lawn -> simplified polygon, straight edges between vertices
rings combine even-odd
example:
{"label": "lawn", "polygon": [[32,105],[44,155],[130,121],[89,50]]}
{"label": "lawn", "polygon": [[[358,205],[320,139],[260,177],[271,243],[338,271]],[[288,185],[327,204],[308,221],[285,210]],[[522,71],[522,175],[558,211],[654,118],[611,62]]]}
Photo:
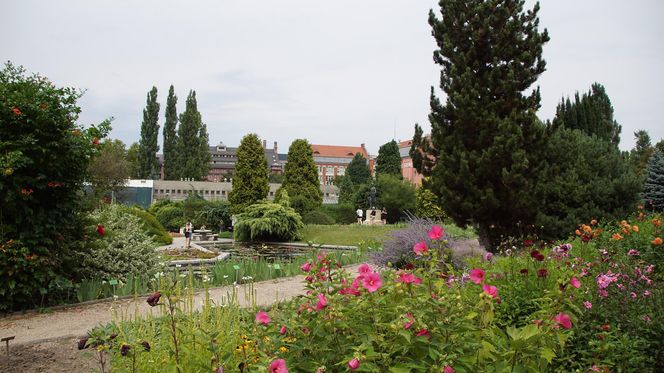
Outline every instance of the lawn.
{"label": "lawn", "polygon": [[[302,238],[300,242],[312,242],[316,244],[344,245],[355,246],[362,242],[366,242],[377,241],[382,243],[385,238],[389,237],[390,233],[396,230],[405,228],[406,224],[400,223],[399,224],[379,225],[360,225],[356,224],[346,225],[307,225],[302,231]],[[451,224],[444,224],[444,228],[447,234],[451,237],[465,239],[477,237],[473,229],[463,229]]]}

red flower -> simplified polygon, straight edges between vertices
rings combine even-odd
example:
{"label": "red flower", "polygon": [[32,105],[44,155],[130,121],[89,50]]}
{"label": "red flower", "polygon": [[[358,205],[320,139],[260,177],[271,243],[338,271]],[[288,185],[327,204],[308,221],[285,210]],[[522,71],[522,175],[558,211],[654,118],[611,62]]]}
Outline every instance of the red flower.
{"label": "red flower", "polygon": [[360,364],[359,360],[356,358],[354,358],[348,362],[348,365],[349,369],[353,371],[359,368]]}
{"label": "red flower", "polygon": [[21,110],[16,107],[12,107],[12,110],[13,114],[17,115],[21,115],[22,114]]}
{"label": "red flower", "polygon": [[443,231],[442,227],[438,226],[439,225],[434,225],[428,233],[428,237],[432,240],[437,240],[441,239],[444,235],[444,231]]}
{"label": "red flower", "polygon": [[426,329],[420,329],[416,334],[416,336],[423,336],[428,338],[429,336],[430,338],[430,332]]}
{"label": "red flower", "polygon": [[146,301],[151,307],[153,307],[157,305],[160,299],[161,295],[159,291],[158,291],[154,293],[147,298]]}
{"label": "red flower", "polygon": [[33,189],[29,188],[22,188],[21,191],[22,194],[26,196],[28,196],[32,194],[34,192]]}
{"label": "red flower", "polygon": [[532,258],[538,261],[542,261],[545,259],[544,255],[543,255],[537,250],[533,250],[530,255],[531,255]]}
{"label": "red flower", "polygon": [[568,314],[562,313],[558,313],[554,318],[555,323],[556,322],[557,326],[561,326],[565,329],[569,329],[572,327],[572,323],[570,318]]}
{"label": "red flower", "polygon": [[489,285],[485,284],[483,284],[482,287],[484,292],[489,295],[493,298],[496,298],[498,295],[498,291],[496,286]]}
{"label": "red flower", "polygon": [[413,248],[413,250],[415,253],[417,256],[425,254],[428,252],[428,249],[425,242],[420,242],[416,244],[415,244]]}
{"label": "red flower", "polygon": [[535,241],[528,239],[524,241],[524,245],[525,247],[529,247],[533,245]]}
{"label": "red flower", "polygon": [[547,269],[542,268],[537,271],[537,276],[541,278],[544,278],[548,276],[548,272]]}
{"label": "red flower", "polygon": [[470,272],[470,280],[475,283],[479,284],[483,281],[485,274],[485,272],[481,269],[472,269]]}
{"label": "red flower", "polygon": [[362,285],[368,292],[372,293],[378,290],[382,285],[382,281],[380,275],[377,273],[371,273],[363,277],[362,281]]}
{"label": "red flower", "polygon": [[527,275],[529,272],[527,268],[524,268],[520,270],[520,273],[523,275]]}
{"label": "red flower", "polygon": [[267,313],[263,311],[259,311],[256,316],[256,321],[262,324],[267,325],[270,323],[271,319]]}
{"label": "red flower", "polygon": [[454,369],[451,366],[447,365],[444,368],[444,373],[454,373]]}
{"label": "red flower", "polygon": [[99,138],[95,137],[94,137],[92,141],[92,144],[95,145],[99,145]]}
{"label": "red flower", "polygon": [[103,238],[105,235],[105,231],[102,225],[100,224],[98,224],[96,230]]}
{"label": "red flower", "polygon": [[306,262],[299,268],[304,272],[309,272],[311,268],[311,264],[310,262]]}

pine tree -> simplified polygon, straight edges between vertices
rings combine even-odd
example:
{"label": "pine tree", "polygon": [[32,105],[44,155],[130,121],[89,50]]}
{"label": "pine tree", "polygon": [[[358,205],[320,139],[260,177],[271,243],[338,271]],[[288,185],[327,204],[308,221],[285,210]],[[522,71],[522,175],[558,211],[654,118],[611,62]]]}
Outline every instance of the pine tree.
{"label": "pine tree", "polygon": [[382,145],[379,149],[378,155],[376,159],[376,172],[377,176],[384,175],[393,175],[402,178],[401,163],[401,158],[398,145],[395,140],[394,140]]}
{"label": "pine tree", "polygon": [[443,209],[461,226],[478,225],[480,243],[490,250],[497,245],[502,235],[519,235],[522,227],[534,221],[535,203],[531,192],[536,182],[532,168],[537,166],[534,154],[543,141],[543,128],[534,114],[540,106],[539,88],[524,94],[545,70],[545,62],[542,57],[542,47],[549,39],[547,31],[539,32],[538,4],[530,11],[523,11],[524,0],[485,1],[481,0],[440,0],[442,19],[430,11],[429,20],[438,48],[434,53],[434,61],[442,67],[440,84],[447,97],[443,106],[431,88],[431,101],[432,146],[439,150],[436,165],[432,171],[431,190],[441,198]]}
{"label": "pine tree", "polygon": [[159,178],[159,166],[156,155],[159,149],[158,142],[158,135],[159,131],[158,118],[160,105],[157,101],[157,88],[153,87],[147,95],[147,102],[146,107],[143,111],[143,121],[141,127],[141,138],[139,144],[139,151],[138,155],[139,167],[138,177],[142,179],[155,179]]}
{"label": "pine tree", "polygon": [[351,161],[348,166],[346,170],[346,176],[348,176],[351,182],[355,185],[365,184],[370,181],[371,175],[367,161],[360,153],[357,153]]}
{"label": "pine tree", "polygon": [[650,135],[644,130],[638,130],[640,131],[634,132],[634,134],[636,141],[635,148],[630,151],[630,159],[634,169],[637,175],[642,175],[645,170],[649,160],[655,150],[651,143]]}
{"label": "pine tree", "polygon": [[656,150],[650,159],[647,166],[647,178],[645,184],[643,195],[643,198],[646,208],[659,212],[664,211],[664,157],[660,151]]}
{"label": "pine tree", "polygon": [[173,85],[170,85],[165,115],[165,120],[163,132],[163,144],[164,180],[174,180],[178,179],[178,172],[176,171],[177,163],[177,145],[178,143],[176,130],[178,118],[177,117],[177,110],[176,106],[177,102],[177,97],[175,94]]}
{"label": "pine tree", "polygon": [[[196,180],[202,180],[206,178],[209,165],[209,152],[208,139],[205,125],[202,122],[201,115],[197,109],[196,92],[191,90],[186,101],[185,111],[179,117],[180,124],[177,137],[178,141],[177,149],[178,153],[176,169],[180,178],[192,178]],[[203,155],[204,151],[208,155]]]}
{"label": "pine tree", "polygon": [[306,139],[297,139],[289,146],[288,156],[288,160],[285,166],[284,175],[284,180],[282,186],[288,193],[291,206],[303,216],[305,212],[317,210],[322,205],[322,194],[318,177],[317,168],[314,161],[312,148]]}
{"label": "pine tree", "polygon": [[267,162],[261,142],[259,138],[256,134],[248,134],[242,139],[236,153],[237,159],[234,176],[232,180],[232,190],[229,196],[229,200],[231,203],[231,212],[235,214],[241,213],[249,206],[265,199],[269,191]]}

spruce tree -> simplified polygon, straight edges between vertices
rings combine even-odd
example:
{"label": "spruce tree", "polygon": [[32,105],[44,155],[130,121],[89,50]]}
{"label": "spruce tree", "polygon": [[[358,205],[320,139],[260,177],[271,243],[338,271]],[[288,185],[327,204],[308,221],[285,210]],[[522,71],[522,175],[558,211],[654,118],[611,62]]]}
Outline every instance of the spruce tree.
{"label": "spruce tree", "polygon": [[[202,122],[201,115],[197,109],[196,92],[192,90],[187,97],[185,111],[179,117],[180,123],[177,136],[178,144],[177,149],[178,153],[176,169],[180,178],[192,178],[196,180],[202,180],[206,178],[207,174],[207,167],[209,167],[209,149],[206,128]],[[204,147],[207,154],[207,158],[202,155]],[[204,162],[208,164],[201,164]]]}
{"label": "spruce tree", "polygon": [[377,176],[384,175],[393,175],[402,178],[401,163],[401,158],[398,145],[395,140],[394,140],[382,145],[379,149],[378,155],[376,159],[376,172]]}
{"label": "spruce tree", "polygon": [[163,132],[163,144],[164,180],[174,180],[178,179],[178,172],[176,171],[177,163],[177,145],[178,143],[176,130],[178,118],[177,117],[177,110],[176,106],[177,102],[177,97],[174,92],[174,88],[172,84],[169,89],[165,114],[165,120]]}
{"label": "spruce tree", "polygon": [[652,145],[650,137],[646,130],[640,130],[634,133],[636,141],[635,148],[630,151],[630,160],[635,171],[639,175],[643,175],[649,160],[651,157],[655,149]]}
{"label": "spruce tree", "polygon": [[242,139],[236,153],[237,159],[234,176],[232,180],[232,190],[229,196],[229,200],[231,203],[231,212],[235,214],[241,213],[249,206],[265,199],[269,191],[267,162],[261,142],[259,138],[256,134],[248,134]]}
{"label": "spruce tree", "polygon": [[536,166],[535,152],[543,141],[543,130],[535,114],[540,104],[539,88],[525,94],[545,70],[545,62],[542,57],[542,47],[549,39],[547,31],[539,32],[538,3],[529,11],[523,11],[524,0],[440,0],[442,19],[430,11],[429,20],[438,48],[434,53],[434,61],[442,66],[440,87],[446,94],[446,103],[442,104],[431,89],[431,113],[429,117],[432,127],[432,145],[439,152],[432,174],[431,190],[441,198],[442,207],[459,226],[477,225],[480,241],[487,249],[494,249],[503,235],[520,235],[523,225],[533,222],[535,202],[531,192],[536,182],[532,168]]}
{"label": "spruce tree", "polygon": [[147,100],[146,107],[143,111],[143,121],[141,127],[141,138],[139,144],[139,149],[138,158],[139,166],[138,177],[142,179],[159,179],[159,165],[156,155],[159,149],[158,142],[158,135],[159,131],[158,118],[160,105],[157,101],[157,88],[153,87],[147,95]]}
{"label": "spruce tree", "polygon": [[288,157],[284,172],[284,179],[282,186],[288,193],[291,205],[300,215],[304,215],[305,212],[317,210],[322,204],[322,194],[318,177],[317,168],[314,161],[312,148],[306,139],[297,139],[289,146]]}
{"label": "spruce tree", "polygon": [[647,178],[645,184],[643,195],[643,198],[646,208],[659,212],[664,211],[664,157],[660,151],[656,150],[650,159],[647,166]]}
{"label": "spruce tree", "polygon": [[351,161],[348,166],[345,173],[346,175],[354,185],[358,185],[368,183],[371,178],[371,174],[368,165],[367,160],[358,152]]}

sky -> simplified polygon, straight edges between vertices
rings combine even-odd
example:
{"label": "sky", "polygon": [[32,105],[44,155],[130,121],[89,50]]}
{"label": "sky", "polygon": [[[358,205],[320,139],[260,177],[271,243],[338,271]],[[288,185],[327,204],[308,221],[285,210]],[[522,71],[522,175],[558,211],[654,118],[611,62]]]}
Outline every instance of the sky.
{"label": "sky", "polygon": [[[82,89],[80,124],[89,125],[113,116],[111,137],[129,144],[138,141],[147,92],[156,85],[161,109],[159,121],[162,130],[168,86],[174,85],[181,114],[189,90],[196,90],[198,107],[210,135],[210,145],[237,146],[244,135],[255,132],[270,145],[277,141],[282,154],[294,139],[305,138],[315,144],[360,146],[363,142],[372,155],[387,141],[412,139],[415,122],[429,132],[429,87],[438,85],[440,69],[431,59],[435,45],[427,20],[429,8],[440,14],[435,0],[353,0],[320,1],[306,0],[252,1],[208,0],[186,1],[150,0],[0,0],[4,15],[0,27],[0,58],[46,76],[58,85]],[[620,149],[629,150],[634,146],[633,132],[644,128],[650,134],[653,144],[664,137],[664,127],[659,110],[664,107],[664,75],[659,67],[664,59],[664,23],[659,19],[664,12],[664,2],[657,0],[542,0],[539,27],[547,29],[552,40],[543,47],[548,70],[537,81],[543,97],[538,115],[543,120],[552,118],[560,98],[589,90],[593,81],[603,84],[612,102],[616,119],[622,126]],[[526,0],[529,9],[535,1]]]}

